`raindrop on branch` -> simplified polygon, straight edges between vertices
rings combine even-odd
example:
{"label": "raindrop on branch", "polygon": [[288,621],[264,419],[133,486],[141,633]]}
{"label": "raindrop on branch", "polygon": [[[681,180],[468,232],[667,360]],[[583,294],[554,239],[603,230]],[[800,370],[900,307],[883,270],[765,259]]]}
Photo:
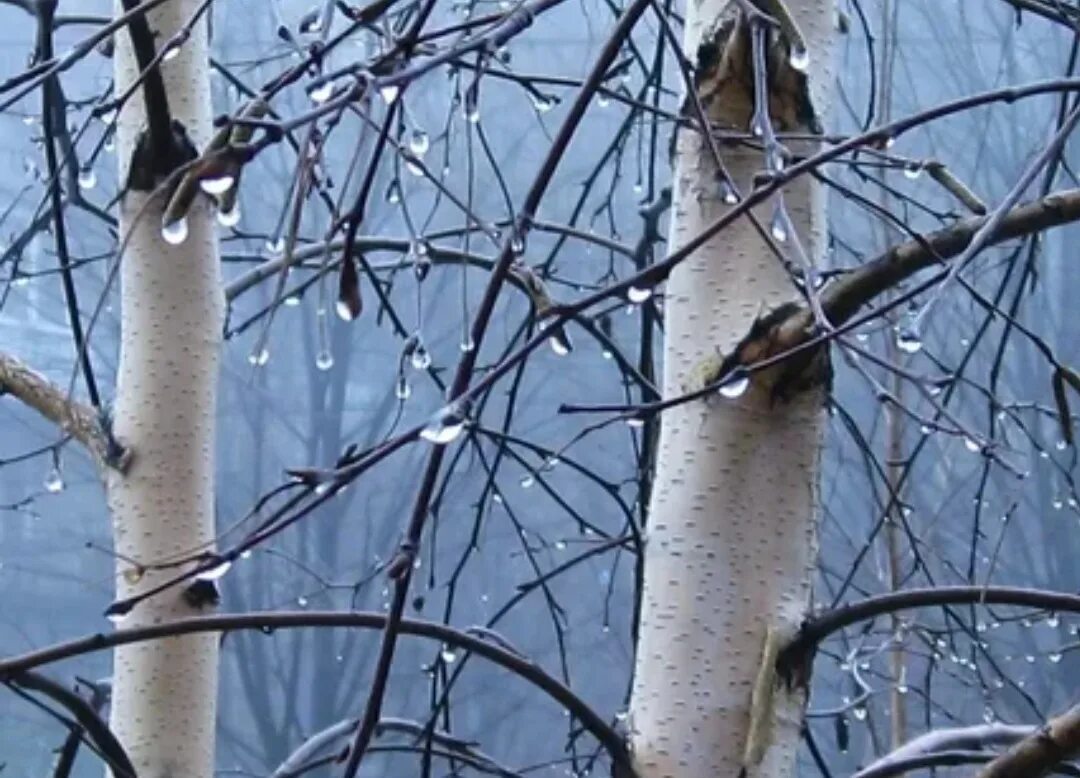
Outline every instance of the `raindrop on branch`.
{"label": "raindrop on branch", "polygon": [[61,471],[58,464],[54,464],[50,469],[46,476],[43,484],[46,491],[52,494],[56,494],[62,491],[65,487],[65,483],[62,477]]}
{"label": "raindrop on branch", "polygon": [[90,167],[83,167],[79,169],[78,180],[78,185],[81,190],[91,190],[97,185],[97,179],[95,171]]}
{"label": "raindrop on branch", "polygon": [[185,241],[188,235],[188,225],[186,217],[182,217],[170,223],[162,225],[161,233],[163,240],[171,245],[180,245]]}

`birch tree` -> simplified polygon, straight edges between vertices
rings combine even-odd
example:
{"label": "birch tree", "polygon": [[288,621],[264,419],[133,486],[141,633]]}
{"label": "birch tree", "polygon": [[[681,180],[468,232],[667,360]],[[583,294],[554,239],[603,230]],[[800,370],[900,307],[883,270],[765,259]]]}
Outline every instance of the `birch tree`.
{"label": "birch tree", "polygon": [[[819,354],[797,375],[733,374],[713,401],[684,404],[667,410],[663,418],[645,554],[644,606],[630,714],[635,761],[649,778],[722,775],[779,776],[792,774],[807,690],[807,677],[778,677],[775,666],[779,646],[794,638],[808,610],[816,556],[819,462],[828,371]],[[788,3],[793,16],[765,21],[753,5],[719,2],[688,3],[684,50],[695,62],[696,93],[686,97],[712,125],[736,134],[752,129],[763,145],[760,151],[681,132],[676,150],[671,246],[678,249],[752,188],[761,172],[780,172],[787,159],[776,132],[812,132],[827,106],[831,80],[832,3],[808,0]],[[826,234],[823,185],[803,177],[696,249],[666,280],[664,391],[666,397],[682,395],[716,356],[768,350],[772,326],[799,295],[792,277],[811,290],[822,263]],[[811,155],[816,147],[806,142],[796,152]]]}
{"label": "birch tree", "polygon": [[[120,203],[122,325],[113,432],[135,453],[125,473],[109,472],[107,491],[117,554],[118,602],[149,590],[176,573],[166,563],[214,549],[215,442],[218,363],[224,308],[213,207],[200,196],[181,215],[166,213],[178,169],[191,155],[178,131],[195,147],[204,148],[210,139],[212,108],[210,99],[208,41],[205,4],[196,1],[169,0],[115,36],[116,93],[135,95],[120,108],[116,132],[120,179],[131,184]],[[213,773],[218,661],[217,639],[211,635],[196,635],[120,648],[114,658],[111,727],[124,744],[140,776],[206,776]],[[192,598],[190,589],[177,588],[136,605],[122,623],[152,624],[196,614],[212,603]],[[152,559],[163,565],[154,570],[131,565]],[[130,11],[138,4],[130,0],[117,10]]]}

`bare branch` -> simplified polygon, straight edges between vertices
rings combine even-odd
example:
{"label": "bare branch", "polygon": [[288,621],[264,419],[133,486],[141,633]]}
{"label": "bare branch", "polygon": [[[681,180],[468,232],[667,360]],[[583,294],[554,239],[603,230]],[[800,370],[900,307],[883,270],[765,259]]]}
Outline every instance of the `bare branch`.
{"label": "bare branch", "polygon": [[55,424],[85,447],[100,466],[107,465],[124,473],[132,458],[130,451],[119,446],[104,427],[96,411],[89,406],[69,398],[62,389],[15,357],[0,352],[0,392],[11,394]]}
{"label": "bare branch", "polygon": [[1051,720],[990,763],[978,774],[978,778],[1037,778],[1050,772],[1061,762],[1080,752],[1080,704],[1077,704],[1061,715]]}

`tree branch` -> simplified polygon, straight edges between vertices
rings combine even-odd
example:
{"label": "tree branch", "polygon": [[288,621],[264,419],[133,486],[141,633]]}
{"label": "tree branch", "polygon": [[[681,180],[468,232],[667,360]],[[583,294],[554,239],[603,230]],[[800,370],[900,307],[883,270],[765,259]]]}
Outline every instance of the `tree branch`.
{"label": "tree branch", "polygon": [[69,398],[62,389],[15,357],[0,352],[0,394],[9,393],[58,426],[87,449],[99,465],[111,467],[123,473],[130,463],[131,452],[123,447],[112,437],[93,408]]}
{"label": "tree branch", "polygon": [[1061,762],[1080,752],[1080,703],[1053,719],[991,762],[978,774],[978,778],[1037,778],[1050,772]]}
{"label": "tree branch", "polygon": [[[304,611],[300,612],[256,612],[241,614],[221,614],[180,619],[166,623],[96,634],[0,660],[0,680],[10,679],[27,670],[49,663],[112,647],[185,634],[247,630],[270,632],[278,628],[329,627],[383,630],[388,620],[388,614],[353,611]],[[402,618],[398,628],[399,633],[433,639],[483,657],[535,686],[568,711],[606,750],[620,775],[631,777],[635,775],[622,736],[573,691],[530,660],[489,641],[443,624]]]}

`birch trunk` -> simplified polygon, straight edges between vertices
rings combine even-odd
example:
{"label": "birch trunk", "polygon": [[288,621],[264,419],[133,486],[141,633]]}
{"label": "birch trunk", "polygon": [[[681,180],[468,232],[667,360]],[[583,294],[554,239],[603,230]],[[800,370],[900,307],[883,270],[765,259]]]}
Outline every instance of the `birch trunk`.
{"label": "birch trunk", "polygon": [[[133,582],[127,559],[145,564],[187,555],[213,542],[215,402],[224,307],[213,212],[201,196],[187,217],[188,237],[179,245],[169,245],[161,237],[163,198],[158,194],[144,211],[149,193],[129,191],[120,204],[120,230],[130,240],[121,261],[122,329],[115,417],[115,432],[135,453],[127,475],[109,474],[107,487],[118,560],[118,596],[127,597],[162,580],[152,570]],[[206,778],[213,775],[218,639],[209,633],[123,646],[115,651],[111,726],[131,756],[140,778]],[[170,109],[199,148],[204,148],[211,130],[211,98],[208,74],[208,33],[204,17],[176,55],[162,64]],[[135,606],[123,626],[157,623],[195,614],[177,588]],[[137,91],[118,117],[116,148],[123,182],[139,133],[146,126],[144,102]],[[200,4],[197,0],[170,0],[147,15],[159,47],[192,18]],[[116,92],[122,95],[139,76],[127,33],[116,35]]]}
{"label": "birch trunk", "polygon": [[[768,390],[753,382],[741,397],[680,405],[664,413],[645,555],[644,598],[630,719],[635,763],[643,778],[711,778],[740,775],[779,778],[793,774],[805,703],[805,688],[788,685],[773,672],[775,651],[796,632],[809,605],[816,558],[819,458],[824,422],[824,388],[820,386],[776,402]],[[750,222],[743,217],[696,252],[669,276],[665,297],[664,397],[680,395],[690,374],[718,350],[728,355],[762,314],[797,297],[788,273]],[[715,166],[706,143],[696,132],[682,131],[677,144],[671,246],[678,248],[729,207],[718,200]],[[811,93],[820,116],[831,84],[830,45],[835,21],[831,0],[787,0],[808,47]],[[826,242],[823,186],[806,177],[785,188],[784,195],[794,228],[811,261],[820,261]],[[725,0],[689,0],[684,47],[691,62],[731,9]],[[752,177],[766,167],[761,152],[721,145],[724,161],[741,192],[750,191]],[[743,106],[736,130],[747,132],[751,102]],[[755,213],[767,230],[772,216],[771,203]],[[792,239],[779,247],[794,260]],[[732,111],[731,102],[721,97],[719,111]]]}

